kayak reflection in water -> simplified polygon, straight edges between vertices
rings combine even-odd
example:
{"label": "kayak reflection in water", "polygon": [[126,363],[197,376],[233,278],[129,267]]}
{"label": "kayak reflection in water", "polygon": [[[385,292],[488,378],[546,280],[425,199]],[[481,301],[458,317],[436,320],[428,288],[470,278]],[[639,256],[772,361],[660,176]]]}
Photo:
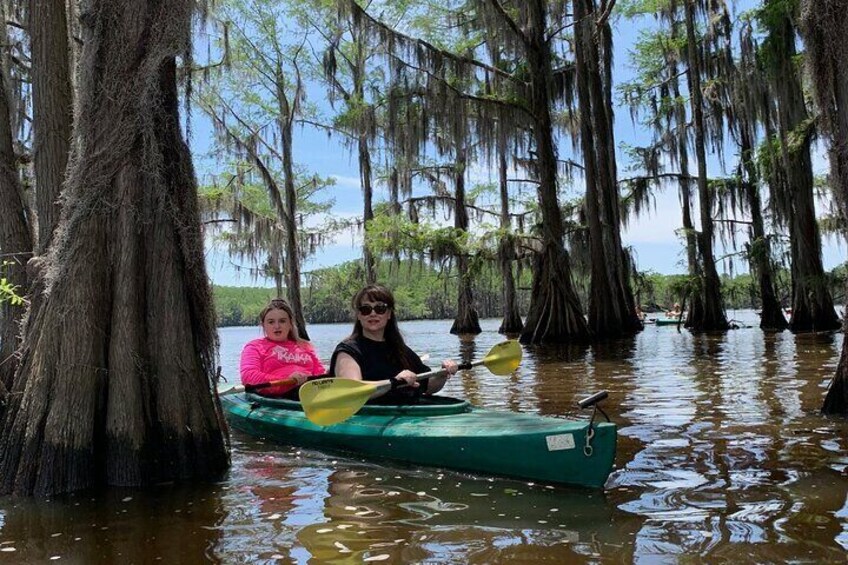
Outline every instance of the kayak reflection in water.
{"label": "kayak reflection in water", "polygon": [[442,389],[447,379],[458,370],[458,364],[452,360],[444,360],[441,365],[448,373],[417,381],[414,375],[430,371],[429,367],[406,345],[399,329],[394,310],[395,302],[392,292],[386,287],[379,285],[370,285],[357,292],[352,301],[356,319],[352,334],[337,346],[331,358],[329,373],[337,377],[358,380],[376,381],[378,385],[389,384],[392,388],[377,398],[373,398],[368,402],[383,404],[406,404],[416,402],[422,394],[432,395]]}
{"label": "kayak reflection in water", "polygon": [[310,376],[317,375],[324,376],[325,370],[312,345],[307,341],[300,338],[294,320],[293,310],[286,300],[278,298],[272,300],[260,313],[260,323],[265,337],[253,340],[246,344],[241,354],[240,367],[242,385],[255,386],[274,381],[290,378],[291,383],[254,390],[259,395],[297,399],[297,390]]}

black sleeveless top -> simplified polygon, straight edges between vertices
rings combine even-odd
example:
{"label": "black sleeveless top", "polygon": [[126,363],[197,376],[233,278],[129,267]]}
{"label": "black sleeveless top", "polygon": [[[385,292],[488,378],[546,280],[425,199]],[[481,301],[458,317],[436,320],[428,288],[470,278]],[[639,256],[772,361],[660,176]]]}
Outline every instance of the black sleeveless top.
{"label": "black sleeveless top", "polygon": [[[339,353],[346,353],[359,365],[364,381],[375,381],[384,380],[396,375],[404,369],[400,362],[392,359],[392,350],[386,342],[375,341],[362,336],[350,338],[338,344],[332,355],[329,371],[330,375],[335,375],[337,357]],[[369,400],[369,404],[406,404],[416,402],[427,388],[428,379],[419,380],[419,388],[400,387],[383,395],[376,399]],[[411,364],[410,370],[417,374],[427,372],[431,370],[410,348],[406,346],[406,354]]]}

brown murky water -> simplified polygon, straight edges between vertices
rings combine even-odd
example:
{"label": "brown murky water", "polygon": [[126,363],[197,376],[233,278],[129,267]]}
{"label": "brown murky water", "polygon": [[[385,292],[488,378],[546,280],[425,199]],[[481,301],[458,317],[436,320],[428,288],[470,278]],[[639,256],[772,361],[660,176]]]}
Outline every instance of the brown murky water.
{"label": "brown murky water", "polygon": [[[200,562],[361,563],[582,563],[845,562],[848,554],[848,421],[822,418],[817,412],[838,359],[843,336],[766,335],[752,327],[713,336],[696,336],[668,327],[649,327],[634,339],[592,347],[528,348],[518,374],[504,379],[479,370],[451,380],[445,392],[491,408],[583,418],[574,401],[604,388],[611,394],[603,406],[620,428],[616,467],[603,492],[547,486],[436,469],[423,469],[265,443],[234,433],[232,470],[220,484],[189,487],[166,485],[147,491],[115,489],[47,501],[0,499],[0,563],[196,563]],[[488,320],[480,337],[464,342],[447,334],[450,322],[414,322],[402,326],[412,347],[436,360],[444,356],[479,358],[498,340],[496,320]],[[234,376],[241,345],[258,334],[257,328],[222,329],[222,362],[227,373]],[[349,329],[345,324],[311,327],[312,338],[325,356]],[[753,324],[753,313],[736,313],[736,317]]]}

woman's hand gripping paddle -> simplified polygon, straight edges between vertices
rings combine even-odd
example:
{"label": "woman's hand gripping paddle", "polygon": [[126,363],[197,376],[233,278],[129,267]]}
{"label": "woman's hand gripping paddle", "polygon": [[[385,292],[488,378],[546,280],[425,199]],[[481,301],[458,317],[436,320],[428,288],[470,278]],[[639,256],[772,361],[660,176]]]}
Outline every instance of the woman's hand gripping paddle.
{"label": "woman's hand gripping paddle", "polygon": [[[340,378],[323,378],[309,381],[300,387],[299,395],[305,414],[310,421],[321,426],[327,426],[344,421],[353,415],[371,398],[384,393],[390,389],[390,384],[379,385],[365,381]],[[516,340],[509,340],[495,345],[482,360],[459,365],[459,369],[466,370],[483,364],[492,373],[498,375],[509,375],[519,366],[522,356],[522,348]],[[441,369],[416,375],[417,380],[445,374],[445,370]]]}

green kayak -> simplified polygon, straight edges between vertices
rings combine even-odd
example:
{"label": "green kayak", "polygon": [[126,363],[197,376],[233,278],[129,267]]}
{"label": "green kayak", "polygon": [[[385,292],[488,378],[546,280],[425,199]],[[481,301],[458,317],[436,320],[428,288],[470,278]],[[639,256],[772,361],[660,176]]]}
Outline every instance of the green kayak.
{"label": "green kayak", "polygon": [[356,453],[372,457],[388,458],[423,465],[512,477],[534,481],[602,488],[613,467],[616,445],[616,425],[612,423],[569,420],[522,413],[503,412],[474,407],[466,401],[441,396],[427,397],[425,403],[407,406],[367,405],[346,421],[326,427],[315,425],[306,418],[298,402],[269,398],[244,393],[220,396],[231,426],[254,436],[286,444]]}
{"label": "green kayak", "polygon": [[657,326],[676,326],[680,323],[682,326],[683,321],[679,320],[675,317],[676,318],[656,318],[655,322]]}

